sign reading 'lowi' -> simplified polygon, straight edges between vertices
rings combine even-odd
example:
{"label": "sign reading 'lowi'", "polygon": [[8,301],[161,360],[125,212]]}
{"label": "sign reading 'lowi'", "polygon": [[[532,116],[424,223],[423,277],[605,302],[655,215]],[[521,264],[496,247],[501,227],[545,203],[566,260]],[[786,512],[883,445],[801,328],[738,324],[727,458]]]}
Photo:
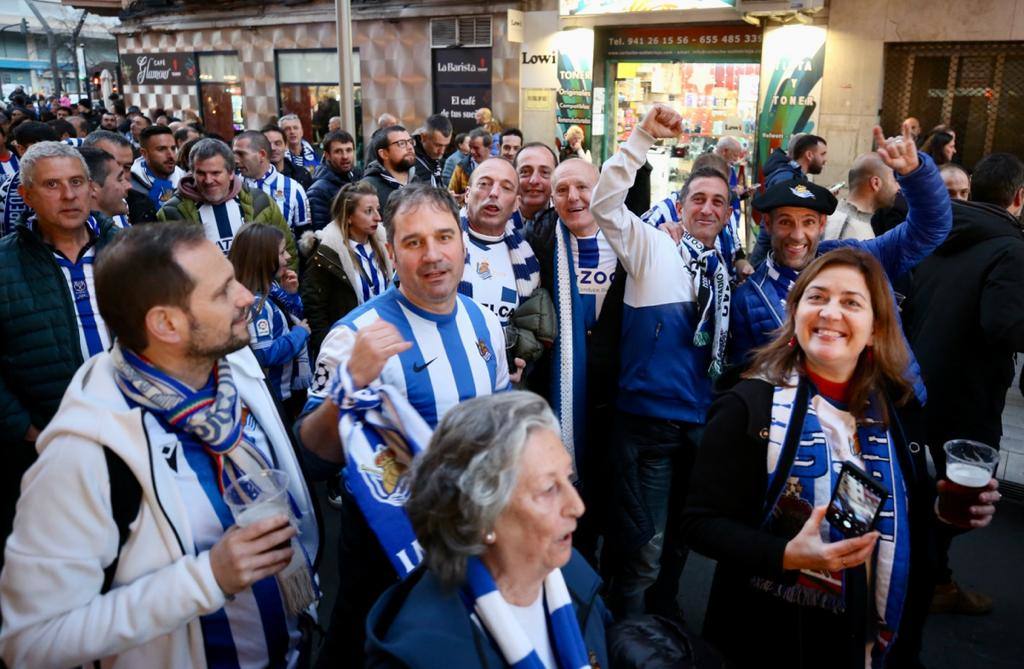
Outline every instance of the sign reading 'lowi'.
{"label": "sign reading 'lowi'", "polygon": [[120,59],[123,81],[131,85],[195,85],[197,78],[197,71],[194,53],[137,53],[135,54],[121,54]]}

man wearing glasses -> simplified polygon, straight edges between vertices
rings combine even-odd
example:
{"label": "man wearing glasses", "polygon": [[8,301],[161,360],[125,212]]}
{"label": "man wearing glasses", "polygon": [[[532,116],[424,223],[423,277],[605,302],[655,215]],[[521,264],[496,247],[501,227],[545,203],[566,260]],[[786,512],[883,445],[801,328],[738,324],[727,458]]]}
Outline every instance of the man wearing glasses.
{"label": "man wearing glasses", "polygon": [[376,158],[367,165],[363,180],[371,184],[377,191],[381,211],[383,211],[391,194],[398,189],[403,187],[412,181],[413,171],[416,160],[413,140],[404,127],[397,125],[393,125],[376,132],[371,140],[372,153]]}

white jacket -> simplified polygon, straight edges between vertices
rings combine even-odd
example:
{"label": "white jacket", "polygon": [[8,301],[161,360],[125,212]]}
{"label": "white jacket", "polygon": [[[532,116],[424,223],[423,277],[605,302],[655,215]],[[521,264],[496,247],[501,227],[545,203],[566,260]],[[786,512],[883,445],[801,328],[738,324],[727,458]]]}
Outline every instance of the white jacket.
{"label": "white jacket", "polygon": [[[116,386],[110,355],[104,352],[88,360],[74,376],[57,413],[36,444],[40,457],[24,476],[13,532],[6,543],[6,561],[0,583],[3,628],[0,634],[0,653],[9,667],[70,667],[102,658],[103,668],[206,667],[199,617],[220,609],[226,600],[210,569],[209,552],[195,553],[187,512],[170,463],[184,457],[176,437],[163,430],[154,416],[129,407]],[[301,539],[311,557],[318,552],[318,534],[312,504],[287,433],[265,384],[259,364],[247,347],[228,356],[238,393],[266,434],[281,469],[289,472],[292,494],[304,516]],[[100,596],[104,568],[117,556],[118,532],[111,510],[109,478],[103,448],[104,444],[121,457],[140,482],[142,494],[139,516],[130,524],[130,536],[121,551],[111,590]]]}

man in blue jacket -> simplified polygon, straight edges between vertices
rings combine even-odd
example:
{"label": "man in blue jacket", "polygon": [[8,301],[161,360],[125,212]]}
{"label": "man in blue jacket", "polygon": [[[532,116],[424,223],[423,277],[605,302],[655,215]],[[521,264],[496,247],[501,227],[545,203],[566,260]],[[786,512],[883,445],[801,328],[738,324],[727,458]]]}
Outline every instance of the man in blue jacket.
{"label": "man in blue jacket", "polygon": [[[817,256],[844,245],[858,246],[871,253],[880,261],[891,283],[917,265],[945,240],[953,223],[949,198],[937,169],[929,157],[918,154],[908,130],[902,136],[885,139],[877,126],[874,132],[879,156],[886,165],[894,170],[909,208],[906,220],[882,236],[869,240],[820,240],[828,216],[836,207],[836,198],[825,188],[800,180],[777,183],[753,201],[754,208],[769,214],[766,227],[771,239],[771,251],[765,261],[746,282],[735,291],[730,322],[730,360],[736,364],[746,364],[751,350],[771,340],[773,331],[784,323],[785,299],[799,272]],[[916,361],[907,373],[914,377],[915,395],[923,405],[925,394]]]}
{"label": "man in blue jacket", "polygon": [[344,185],[358,181],[362,176],[362,171],[355,165],[355,141],[351,134],[343,130],[327,134],[322,143],[324,160],[318,167],[314,176],[314,182],[307,192],[313,229],[318,230],[323,229],[331,220],[331,205],[338,192]]}
{"label": "man in blue jacket", "polygon": [[708,167],[693,171],[681,191],[683,234],[680,243],[639,219],[624,206],[627,193],[655,140],[682,134],[682,117],[665,105],[655,105],[616,154],[605,163],[591,201],[592,216],[626,272],[623,313],[616,444],[612,458],[617,472],[609,540],[622,555],[611,581],[610,604],[617,617],[639,616],[645,612],[679,616],[676,594],[686,552],[678,541],[674,516],[681,511],[691,467],[712,395],[712,379],[721,372],[729,320],[729,282],[726,264],[714,242],[731,213],[729,185],[724,174]]}

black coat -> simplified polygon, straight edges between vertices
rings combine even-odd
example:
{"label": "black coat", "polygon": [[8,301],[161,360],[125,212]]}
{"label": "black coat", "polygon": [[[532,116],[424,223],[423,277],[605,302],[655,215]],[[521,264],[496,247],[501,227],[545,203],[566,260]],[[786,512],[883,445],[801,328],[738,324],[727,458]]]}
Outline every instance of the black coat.
{"label": "black coat", "polygon": [[[688,498],[681,522],[687,546],[718,561],[705,620],[704,637],[739,667],[760,666],[863,668],[867,590],[863,580],[863,568],[850,570],[847,580],[847,613],[837,614],[792,604],[749,587],[751,577],[765,577],[782,582],[791,582],[797,573],[781,569],[787,540],[760,529],[767,485],[766,456],[774,386],[761,380],[744,380],[720,396],[712,405],[691,478]],[[931,592],[930,542],[935,521],[933,515],[934,489],[927,471],[924,449],[907,441],[897,420],[890,429],[908,493],[911,567],[908,599],[897,637],[887,666],[906,666],[907,654],[914,655],[913,643],[901,648],[899,638],[915,639],[924,621]]]}
{"label": "black coat", "polygon": [[283,162],[283,167],[280,171],[282,174],[295,180],[308,191],[313,182],[313,178],[308,169],[296,167],[291,160],[285,159]]}
{"label": "black coat", "polygon": [[902,315],[907,336],[919,363],[928,392],[926,410],[930,446],[940,445],[950,438],[963,437],[998,446],[1002,432],[1001,417],[1007,392],[1014,375],[1013,352],[1024,351],[1024,236],[1019,223],[1003,208],[985,204],[953,201],[953,226],[946,241],[914,269],[910,295],[904,303]]}
{"label": "black coat", "polygon": [[357,181],[362,177],[361,172],[357,167],[345,174],[338,172],[331,167],[329,163],[323,162],[316,170],[312,186],[306,187],[307,195],[310,205],[310,211],[313,230],[322,230],[331,220],[331,207],[334,199],[338,192],[344,185]]}
{"label": "black coat", "polygon": [[310,327],[309,350],[311,359],[315,364],[322,342],[334,324],[359,304],[355,291],[335,251],[321,242],[309,260],[300,287],[305,315]]}

